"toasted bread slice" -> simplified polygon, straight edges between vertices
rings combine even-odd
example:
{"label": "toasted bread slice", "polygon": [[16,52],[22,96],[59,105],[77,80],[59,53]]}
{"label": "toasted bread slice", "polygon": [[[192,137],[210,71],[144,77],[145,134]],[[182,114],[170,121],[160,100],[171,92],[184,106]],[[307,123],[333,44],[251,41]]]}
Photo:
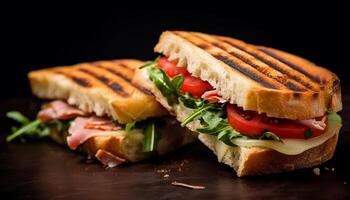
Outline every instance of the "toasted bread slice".
{"label": "toasted bread slice", "polygon": [[[262,175],[283,172],[312,167],[320,164],[332,158],[336,147],[338,136],[341,124],[338,124],[328,131],[331,131],[328,133],[331,137],[319,145],[309,149],[299,154],[291,155],[283,154],[271,149],[259,147],[246,147],[244,146],[230,147],[226,145],[227,151],[219,153],[216,147],[217,142],[221,142],[214,136],[203,134],[199,134],[198,139],[213,151],[218,156],[219,161],[230,166],[235,169],[238,177],[247,176]],[[148,69],[146,68],[137,71],[135,75],[137,81],[139,81],[153,93],[158,101],[173,115],[181,122],[191,114],[191,110],[180,104],[169,105],[166,99],[155,85],[149,79]],[[185,126],[191,130],[194,131],[201,127],[199,120],[195,120]]]}
{"label": "toasted bread slice", "polygon": [[135,83],[131,80],[134,74],[135,69],[144,63],[138,60],[125,60],[103,61],[78,64],[71,66],[58,67],[34,71],[30,72],[28,76],[33,94],[41,98],[52,99],[63,99],[68,101],[68,103],[74,105],[87,112],[94,113],[98,116],[108,115],[121,123],[127,123],[134,120],[138,121],[151,117],[166,115],[165,109],[156,101],[151,93],[141,85]]}
{"label": "toasted bread slice", "polygon": [[174,31],[166,31],[161,36],[159,41],[154,50],[166,56],[171,60],[176,60],[179,66],[187,66],[188,71],[193,75],[207,81],[217,90],[220,95],[232,104],[236,104],[246,110],[252,110],[261,113],[265,113],[270,117],[293,119],[309,119],[321,116],[328,110],[332,112],[336,112],[342,110],[340,82],[336,75],[326,69],[319,67],[307,60],[285,52],[266,47],[256,46],[231,38],[194,32]]}

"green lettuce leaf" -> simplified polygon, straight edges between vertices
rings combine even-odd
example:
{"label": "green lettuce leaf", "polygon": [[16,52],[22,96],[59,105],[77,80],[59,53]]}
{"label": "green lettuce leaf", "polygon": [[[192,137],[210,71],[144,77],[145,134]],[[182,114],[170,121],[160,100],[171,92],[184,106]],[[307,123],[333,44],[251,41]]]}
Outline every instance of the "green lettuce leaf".
{"label": "green lettuce leaf", "polygon": [[156,151],[159,139],[160,139],[160,135],[159,134],[156,130],[155,124],[153,123],[149,123],[144,130],[144,135],[143,148],[143,152],[149,152]]}

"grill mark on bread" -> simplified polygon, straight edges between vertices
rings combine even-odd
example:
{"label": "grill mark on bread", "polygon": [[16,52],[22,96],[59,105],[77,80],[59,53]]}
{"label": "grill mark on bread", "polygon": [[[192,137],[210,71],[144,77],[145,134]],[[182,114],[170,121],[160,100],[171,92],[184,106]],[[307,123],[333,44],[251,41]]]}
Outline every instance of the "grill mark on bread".
{"label": "grill mark on bread", "polygon": [[[238,60],[240,60],[239,59],[231,55],[227,52],[221,49],[219,50],[223,51],[223,53],[215,52],[210,52],[209,49],[214,46],[208,43],[206,44],[201,43],[193,41],[193,38],[189,38],[194,35],[191,35],[187,36],[182,34],[181,32],[173,32],[173,33],[182,38],[186,40],[196,46],[204,50],[208,53],[212,55],[214,57],[227,65],[232,68],[240,72],[244,75],[257,82],[263,86],[272,89],[281,89],[285,87],[287,87],[280,83],[275,80],[268,77],[267,76],[256,69],[249,67],[242,66],[242,65],[238,63],[233,59],[229,57],[229,56],[233,57]],[[200,38],[196,38],[194,39],[198,39]],[[227,54],[229,55],[224,55]]]}
{"label": "grill mark on bread", "polygon": [[[208,40],[201,36],[197,34],[194,34],[203,41],[223,50],[224,51],[240,60],[247,64],[251,66],[262,73],[268,77],[277,81],[284,85],[290,89],[294,91],[306,91],[302,84],[301,87],[282,76],[275,76],[271,75],[270,71],[268,68],[260,66],[252,61],[252,60],[248,58],[243,55],[229,50],[223,45],[217,42],[213,42]],[[202,45],[209,46],[205,44],[204,44]]]}
{"label": "grill mark on bread", "polygon": [[[92,63],[93,66],[104,70],[109,72],[121,78],[127,82],[130,85],[138,90],[144,94],[148,95],[149,96],[153,94],[147,89],[133,82],[132,83],[132,79],[121,73],[111,67],[109,67],[103,66],[98,63]],[[120,65],[118,62],[117,65]]]}
{"label": "grill mark on bread", "polygon": [[[260,49],[253,51],[255,50],[249,50],[241,45],[233,42],[227,39],[223,39],[219,37],[214,37],[216,38],[223,42],[232,46],[233,47],[245,52],[245,53],[249,54],[264,63],[276,70],[279,71],[284,74],[291,78],[300,83],[307,88],[312,90],[315,89],[311,84],[306,81],[308,80],[304,80],[297,75],[293,74],[287,70],[285,69],[284,69],[275,62],[273,62],[267,58],[265,57],[267,56],[272,59],[276,61],[278,61],[295,70],[295,69],[289,65],[286,64],[268,54]],[[316,81],[309,77],[305,74],[297,70],[295,71],[297,71],[302,74],[306,77],[315,82]],[[259,54],[264,54],[264,56],[263,56]]]}
{"label": "grill mark on bread", "polygon": [[81,78],[75,77],[71,77],[73,81],[80,85],[80,86],[87,87],[91,87],[91,84],[86,80]]}
{"label": "grill mark on bread", "polygon": [[256,74],[242,68],[233,61],[227,57],[222,55],[213,55],[215,58],[223,62],[229,66],[237,70],[243,74],[254,80],[258,82],[264,86],[273,89],[279,89],[274,85],[273,85],[266,81],[261,77]]}
{"label": "grill mark on bread", "polygon": [[55,70],[53,70],[53,72],[63,75],[68,78],[69,78],[74,82],[79,85],[83,87],[86,87],[87,88],[92,86],[92,84],[87,80],[83,78],[74,76],[72,75],[67,74],[69,73],[65,73],[61,71]]}
{"label": "grill mark on bread", "polygon": [[113,60],[112,62],[126,69],[133,71],[134,71],[136,70],[125,63],[120,61],[121,60]]}
{"label": "grill mark on bread", "polygon": [[297,71],[298,71],[306,76],[312,80],[317,83],[322,84],[325,82],[318,77],[311,74],[300,67],[286,60],[274,53],[268,50],[269,49],[258,48],[259,50],[272,57],[288,66]]}
{"label": "grill mark on bread", "polygon": [[104,76],[99,75],[90,70],[82,68],[78,68],[78,70],[87,74],[93,77],[98,80],[109,88],[117,94],[123,97],[128,97],[129,95],[120,84],[117,83]]}

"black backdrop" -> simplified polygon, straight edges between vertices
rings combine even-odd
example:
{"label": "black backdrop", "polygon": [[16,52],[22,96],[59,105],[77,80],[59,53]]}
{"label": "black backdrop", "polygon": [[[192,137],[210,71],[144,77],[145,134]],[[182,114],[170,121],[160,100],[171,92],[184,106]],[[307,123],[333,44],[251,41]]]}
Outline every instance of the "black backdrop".
{"label": "black backdrop", "polygon": [[5,25],[6,33],[3,60],[1,80],[1,99],[31,95],[25,75],[29,70],[59,65],[67,65],[81,62],[108,59],[123,58],[154,59],[153,48],[159,35],[163,30],[174,29],[198,31],[235,37],[251,43],[270,46],[294,53],[309,59],[336,72],[341,79],[343,85],[349,84],[348,66],[347,62],[349,52],[346,47],[349,43],[347,26],[350,24],[346,13],[335,10],[319,10],[315,8],[315,12],[302,13],[297,10],[274,12],[265,13],[245,12],[203,10],[153,10],[133,11],[126,9],[117,9],[99,12],[91,12],[91,10],[61,10],[57,11],[47,10],[43,12],[26,12],[19,15],[15,14],[6,19]]}

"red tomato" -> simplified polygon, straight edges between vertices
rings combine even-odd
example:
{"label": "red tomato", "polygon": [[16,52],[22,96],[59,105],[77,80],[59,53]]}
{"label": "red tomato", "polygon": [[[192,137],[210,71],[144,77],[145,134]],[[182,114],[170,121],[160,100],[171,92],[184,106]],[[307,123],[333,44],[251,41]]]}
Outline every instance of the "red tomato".
{"label": "red tomato", "polygon": [[185,67],[178,67],[177,68],[176,63],[170,61],[165,57],[163,57],[159,59],[158,64],[159,68],[163,69],[170,78],[172,78],[178,75],[182,75],[184,77],[184,81],[181,89],[183,93],[189,92],[193,97],[200,98],[204,92],[209,90],[213,90],[213,87],[207,82],[195,77],[192,77]]}
{"label": "red tomato", "polygon": [[163,69],[170,78],[172,78],[176,76],[181,74],[182,76],[187,77],[185,76],[190,76],[190,74],[187,70],[186,67],[178,67],[177,68],[176,63],[168,61],[169,60],[165,57],[163,57],[159,59],[158,64],[159,68]]}
{"label": "red tomato", "polygon": [[281,138],[286,138],[305,139],[304,132],[311,128],[312,133],[311,137],[315,137],[321,135],[325,130],[314,129],[295,122],[291,120],[283,119],[272,118],[268,117],[264,114],[258,114],[253,111],[244,111],[236,106],[231,104],[227,106],[227,112],[228,120],[231,126],[236,130],[240,132],[244,135],[251,136],[260,136],[264,131],[269,131],[275,134]]}
{"label": "red tomato", "polygon": [[206,91],[213,90],[213,87],[206,81],[204,81],[198,78],[190,76],[186,77],[185,76],[181,90],[184,93],[188,92],[189,93],[194,97],[196,98],[200,98]]}

